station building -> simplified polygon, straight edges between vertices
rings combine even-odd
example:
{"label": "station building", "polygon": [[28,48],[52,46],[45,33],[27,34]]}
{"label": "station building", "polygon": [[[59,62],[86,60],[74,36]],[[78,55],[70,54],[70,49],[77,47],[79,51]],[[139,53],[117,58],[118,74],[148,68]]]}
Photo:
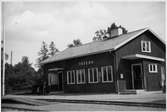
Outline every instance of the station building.
{"label": "station building", "polygon": [[45,79],[49,91],[62,91],[66,93],[70,92],[75,93],[73,92],[88,93],[88,92],[101,93],[107,92],[114,93],[118,93],[123,91],[134,90],[155,91],[161,89],[161,84],[164,79],[166,74],[165,69],[165,54],[166,56],[165,42],[158,37],[151,29],[146,28],[138,30],[124,34],[120,34],[120,29],[113,29],[112,32],[111,37],[107,39],[95,41],[75,47],[68,48],[43,61],[41,64],[44,69]]}

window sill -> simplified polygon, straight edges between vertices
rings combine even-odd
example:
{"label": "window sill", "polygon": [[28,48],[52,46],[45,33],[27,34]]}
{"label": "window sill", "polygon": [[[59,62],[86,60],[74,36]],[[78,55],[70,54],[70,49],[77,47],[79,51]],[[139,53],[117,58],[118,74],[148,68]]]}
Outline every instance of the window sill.
{"label": "window sill", "polygon": [[148,72],[151,73],[158,73],[156,70],[155,72],[153,71],[149,72],[151,71]]}
{"label": "window sill", "polygon": [[76,83],[67,83],[67,85],[74,85]]}
{"label": "window sill", "polygon": [[85,84],[85,82],[80,82],[82,83],[76,83],[79,84]]}
{"label": "window sill", "polygon": [[98,83],[98,81],[96,82],[87,82],[90,83]]}
{"label": "window sill", "polygon": [[141,52],[147,53],[151,53],[151,51],[143,51]]}
{"label": "window sill", "polygon": [[102,81],[102,83],[110,83],[114,81],[112,81]]}

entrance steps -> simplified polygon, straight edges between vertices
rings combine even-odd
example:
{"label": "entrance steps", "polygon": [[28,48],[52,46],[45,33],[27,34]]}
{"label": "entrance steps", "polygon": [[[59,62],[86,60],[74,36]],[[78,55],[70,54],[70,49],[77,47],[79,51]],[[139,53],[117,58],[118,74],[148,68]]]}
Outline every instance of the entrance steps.
{"label": "entrance steps", "polygon": [[119,94],[137,94],[136,90],[123,90],[125,91],[120,91]]}
{"label": "entrance steps", "polygon": [[140,90],[136,90],[137,94],[140,94],[148,92],[143,89],[138,89]]}
{"label": "entrance steps", "polygon": [[139,89],[135,90],[136,89],[132,89],[128,90],[120,91],[119,94],[149,94],[147,93],[151,94],[149,93],[156,93],[154,92],[161,93],[161,91],[147,91],[143,89]]}

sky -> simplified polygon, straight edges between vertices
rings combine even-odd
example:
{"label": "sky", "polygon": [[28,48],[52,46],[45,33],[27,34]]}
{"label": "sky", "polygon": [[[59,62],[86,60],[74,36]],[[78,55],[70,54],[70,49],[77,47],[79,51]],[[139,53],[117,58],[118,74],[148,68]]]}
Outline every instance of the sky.
{"label": "sky", "polygon": [[165,40],[165,2],[129,2],[97,1],[89,1],[68,1],[37,2],[4,2],[2,5],[2,18],[4,26],[5,36],[5,49],[7,54],[9,54],[9,58],[8,62],[10,63],[10,52],[13,51],[13,65],[21,61],[22,56],[28,56],[31,63],[34,68],[38,57],[38,53],[41,47],[42,41],[45,41],[48,45],[52,41],[54,41],[57,49],[61,51],[68,47],[66,46],[71,43],[73,39],[80,39],[82,43],[86,43],[91,42],[95,32],[100,29],[105,29],[111,25],[114,21],[118,25],[124,26],[129,32],[147,27],[153,30],[161,39]]}

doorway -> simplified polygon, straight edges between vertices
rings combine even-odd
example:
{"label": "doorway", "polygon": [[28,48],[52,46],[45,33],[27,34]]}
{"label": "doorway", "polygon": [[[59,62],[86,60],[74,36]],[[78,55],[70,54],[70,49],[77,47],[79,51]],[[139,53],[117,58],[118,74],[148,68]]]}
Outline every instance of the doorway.
{"label": "doorway", "polygon": [[52,91],[62,91],[63,89],[63,72],[61,71],[53,71],[49,73],[48,76],[48,82],[49,90]]}
{"label": "doorway", "polygon": [[63,72],[61,71],[59,72],[58,73],[58,81],[59,79],[58,87],[58,91],[62,91],[63,89]]}
{"label": "doorway", "polygon": [[142,64],[132,64],[131,69],[132,67],[132,85],[133,89],[143,89],[143,85],[144,81],[143,78],[144,80],[143,75],[142,68]]}

